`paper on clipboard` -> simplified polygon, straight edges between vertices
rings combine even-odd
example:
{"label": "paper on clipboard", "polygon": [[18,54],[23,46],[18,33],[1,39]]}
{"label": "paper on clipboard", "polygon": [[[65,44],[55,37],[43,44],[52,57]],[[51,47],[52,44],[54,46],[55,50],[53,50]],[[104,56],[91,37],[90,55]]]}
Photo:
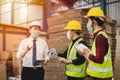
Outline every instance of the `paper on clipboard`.
{"label": "paper on clipboard", "polygon": [[[86,46],[83,44],[77,44],[79,45],[75,46],[76,49],[81,51],[82,53],[84,49],[86,49],[90,51],[90,49]],[[89,60],[85,55],[84,57],[89,61]]]}
{"label": "paper on clipboard", "polygon": [[77,44],[79,45],[75,46],[76,49],[81,51],[82,53],[84,49],[88,49],[90,52],[90,49],[86,46],[83,44]]}

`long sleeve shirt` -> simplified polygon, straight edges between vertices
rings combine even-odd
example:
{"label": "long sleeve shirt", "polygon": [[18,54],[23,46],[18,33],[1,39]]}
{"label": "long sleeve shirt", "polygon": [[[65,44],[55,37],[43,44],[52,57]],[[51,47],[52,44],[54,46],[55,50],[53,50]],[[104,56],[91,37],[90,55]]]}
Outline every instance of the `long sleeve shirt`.
{"label": "long sleeve shirt", "polygon": [[[17,57],[19,59],[21,59],[21,56],[20,55],[27,50],[26,49],[27,46],[32,47],[30,51],[28,51],[28,54],[27,52],[23,58],[22,59],[22,63],[23,61],[22,66],[25,67],[33,67],[32,61],[33,55],[33,39],[34,38],[31,37],[27,38],[21,41],[21,42],[18,48]],[[45,58],[49,58],[47,52],[49,51],[48,46],[45,40],[41,39],[42,38],[37,38],[36,41],[36,60],[44,60]]]}
{"label": "long sleeve shirt", "polygon": [[[104,59],[104,56],[107,54],[109,46],[108,41],[107,37],[106,39],[102,34],[97,36],[95,46],[96,44],[96,56],[95,56],[91,54],[89,57],[89,59],[97,63],[101,63],[99,64],[103,63]],[[94,34],[94,40],[96,36],[101,30],[95,33]]]}
{"label": "long sleeve shirt", "polygon": [[[77,55],[77,59],[72,60],[72,63],[75,65],[79,65],[84,63],[85,61],[85,57],[81,55],[80,55],[77,53],[76,57]],[[67,58],[67,54],[69,54],[68,51],[68,47],[64,53],[59,53],[58,56],[62,57]],[[76,39],[72,41],[72,45],[71,48],[74,44],[79,38]],[[86,45],[86,42],[84,41],[80,41],[79,43]]]}

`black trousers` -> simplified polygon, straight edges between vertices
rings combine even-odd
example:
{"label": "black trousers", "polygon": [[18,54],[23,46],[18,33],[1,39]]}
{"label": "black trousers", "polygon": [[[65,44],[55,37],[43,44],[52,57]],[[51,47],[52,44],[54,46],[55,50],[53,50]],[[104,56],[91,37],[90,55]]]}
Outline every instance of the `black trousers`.
{"label": "black trousers", "polygon": [[97,78],[90,76],[89,75],[89,79],[92,80],[112,80],[112,78],[103,78],[105,79],[101,78]]}
{"label": "black trousers", "polygon": [[44,80],[44,71],[43,67],[40,67],[35,69],[33,68],[23,67],[22,74],[22,80]]}
{"label": "black trousers", "polygon": [[68,76],[67,78],[69,78],[66,80],[86,80],[83,78],[77,78]]}

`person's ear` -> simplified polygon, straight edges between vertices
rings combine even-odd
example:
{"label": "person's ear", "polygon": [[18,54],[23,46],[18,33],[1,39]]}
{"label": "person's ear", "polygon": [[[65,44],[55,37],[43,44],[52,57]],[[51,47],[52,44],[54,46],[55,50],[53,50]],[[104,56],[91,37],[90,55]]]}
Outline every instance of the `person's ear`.
{"label": "person's ear", "polygon": [[95,20],[94,22],[94,26],[97,26],[97,22]]}
{"label": "person's ear", "polygon": [[92,26],[93,27],[97,25],[97,22],[94,20],[93,19]]}

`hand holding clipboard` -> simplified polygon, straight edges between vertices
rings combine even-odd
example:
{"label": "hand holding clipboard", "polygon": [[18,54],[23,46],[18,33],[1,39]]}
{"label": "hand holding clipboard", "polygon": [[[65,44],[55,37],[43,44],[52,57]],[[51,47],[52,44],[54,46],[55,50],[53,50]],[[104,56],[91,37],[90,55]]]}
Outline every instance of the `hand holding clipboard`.
{"label": "hand holding clipboard", "polygon": [[82,55],[88,59],[89,60],[88,58],[90,53],[90,49],[86,46],[83,44],[77,44],[79,45],[75,46],[76,50],[77,50],[78,54]]}

